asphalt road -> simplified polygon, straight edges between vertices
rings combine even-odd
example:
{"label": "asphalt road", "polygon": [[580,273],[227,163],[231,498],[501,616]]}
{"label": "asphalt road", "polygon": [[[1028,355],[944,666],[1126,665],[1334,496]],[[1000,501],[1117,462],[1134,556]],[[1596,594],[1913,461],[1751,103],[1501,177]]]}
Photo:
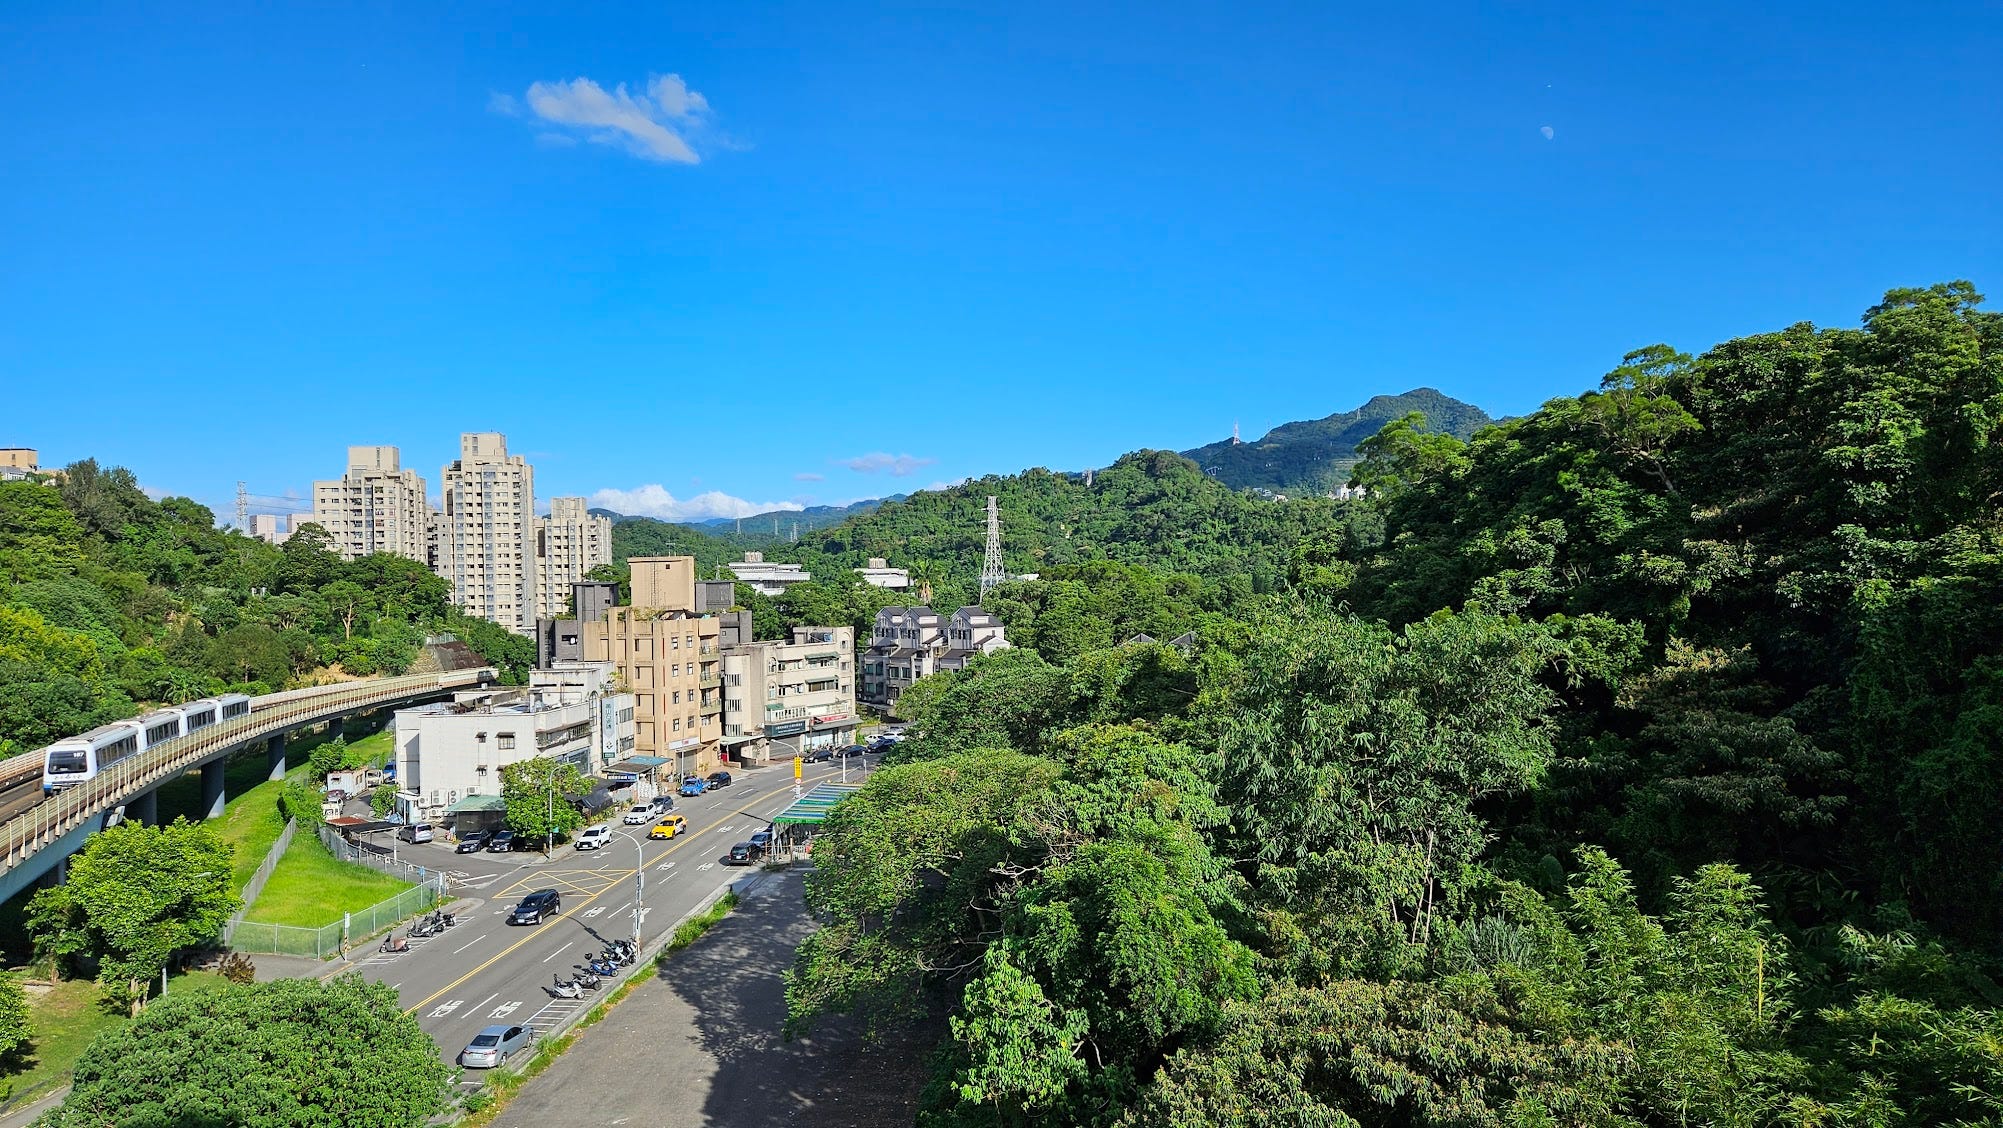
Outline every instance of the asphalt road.
{"label": "asphalt road", "polygon": [[[458,924],[438,936],[411,941],[411,951],[390,955],[361,951],[352,970],[396,987],[404,1006],[436,1040],[450,1062],[480,1029],[494,1023],[526,1024],[545,1033],[596,1002],[597,992],[576,1000],[554,999],[544,988],[610,939],[634,936],[636,842],[645,876],[642,948],[670,929],[706,896],[750,871],[720,864],[729,847],[763,828],[796,797],[789,763],[734,772],[734,785],[696,797],[677,797],[675,811],[687,817],[690,833],[665,842],[644,839],[648,827],[615,824],[616,839],[598,850],[557,849],[547,862],[539,855],[453,854],[450,844],[399,845],[399,857],[451,873],[459,901]],[[509,926],[505,918],[526,892],[547,887],[561,891],[562,914],[539,926]],[[801,788],[841,778],[839,765],[809,765]],[[867,770],[851,760],[847,778],[858,782]]]}

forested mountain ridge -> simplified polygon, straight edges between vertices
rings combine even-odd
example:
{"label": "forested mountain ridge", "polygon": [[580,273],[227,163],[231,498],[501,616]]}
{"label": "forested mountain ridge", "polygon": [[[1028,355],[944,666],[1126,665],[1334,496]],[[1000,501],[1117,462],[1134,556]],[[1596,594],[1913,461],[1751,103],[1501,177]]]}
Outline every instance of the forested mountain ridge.
{"label": "forested mountain ridge", "polygon": [[1236,489],[1259,488],[1281,493],[1325,493],[1344,485],[1360,456],[1357,446],[1387,424],[1414,411],[1425,416],[1429,428],[1464,440],[1494,421],[1486,412],[1431,388],[1418,388],[1399,395],[1376,395],[1358,409],[1316,419],[1281,424],[1256,441],[1240,442],[1225,440],[1183,452],[1208,474]]}
{"label": "forested mountain ridge", "polygon": [[[1998,927],[2003,926],[2003,530],[2003,320],[1957,283],[1889,293],[1854,329],[1797,325],[1686,356],[1659,345],[1630,354],[1594,389],[1462,440],[1400,418],[1368,439],[1356,472],[1373,494],[1290,540],[1276,593],[1223,600],[1207,575],[1162,575],[1138,562],[1065,564],[989,597],[1019,646],[918,683],[898,705],[918,735],[822,828],[807,896],[823,927],[802,947],[787,989],[796,1029],[830,1013],[943,1012],[948,1019],[921,1125],[1557,1125],[1984,1124],[2003,1116]],[[826,548],[893,545],[961,567],[963,545],[912,526],[831,529]],[[1126,641],[1147,617],[1200,625],[1195,652]],[[1182,536],[1258,555],[1222,509]],[[1168,544],[1152,549],[1228,579],[1228,565]],[[1079,504],[1069,482],[1036,492]],[[973,517],[941,502],[942,527]]]}

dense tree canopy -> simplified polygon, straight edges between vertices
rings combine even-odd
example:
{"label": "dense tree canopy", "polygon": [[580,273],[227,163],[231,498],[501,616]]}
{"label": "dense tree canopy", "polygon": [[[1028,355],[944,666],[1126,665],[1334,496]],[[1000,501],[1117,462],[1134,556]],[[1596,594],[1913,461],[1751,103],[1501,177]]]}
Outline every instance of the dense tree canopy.
{"label": "dense tree canopy", "polygon": [[290,979],[232,987],[216,993],[170,995],[147,1009],[139,1018],[96,1037],[76,1064],[71,1092],[45,1122],[56,1128],[111,1125],[132,1128],[418,1128],[446,1109],[450,1073],[432,1039],[399,1007],[395,988],[348,975],[329,981]]}
{"label": "dense tree canopy", "polygon": [[[829,823],[808,895],[821,924],[788,985],[796,1025],[828,1010],[929,1008],[947,1020],[920,1123],[1078,1125],[1978,1124],[2003,1116],[1997,936],[2003,933],[2003,534],[2003,320],[1957,283],[1889,293],[1856,330],[1796,326],[1689,355],[1654,345],[1623,356],[1597,388],[1460,439],[1417,415],[1393,420],[1362,446],[1364,502],[1272,501],[1211,492],[1174,457],[1143,452],[1085,481],[1038,472],[915,497],[801,540],[800,559],[877,555],[945,566],[950,598],[978,562],[981,497],[1001,495],[1016,567],[1044,574],[989,596],[1019,648],[919,682],[899,705],[917,734]],[[1128,640],[1190,630],[1193,651]]]}
{"label": "dense tree canopy", "polygon": [[316,675],[394,675],[409,669],[427,633],[452,631],[517,678],[533,661],[532,643],[487,622],[466,618],[448,605],[449,584],[418,561],[380,554],[345,563],[326,549],[326,536],[307,524],[280,548],[215,525],[212,513],[185,498],[149,499],[129,471],[86,460],[65,468],[58,482],[0,480],[0,755],[27,749],[133,714],[146,703],[187,701],[227,689],[264,693]]}

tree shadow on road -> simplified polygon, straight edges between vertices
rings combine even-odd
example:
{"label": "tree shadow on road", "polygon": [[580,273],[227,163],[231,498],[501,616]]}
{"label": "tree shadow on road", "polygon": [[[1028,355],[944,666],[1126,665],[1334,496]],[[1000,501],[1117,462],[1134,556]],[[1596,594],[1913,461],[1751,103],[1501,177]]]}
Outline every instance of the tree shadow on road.
{"label": "tree shadow on road", "polygon": [[929,1052],[940,1031],[896,1030],[880,1041],[864,1041],[858,1023],[841,1017],[818,1026],[811,1036],[788,1042],[780,1035],[786,1013],[782,973],[791,965],[795,949],[814,927],[803,906],[799,873],[763,882],[694,945],[670,959],[661,976],[696,1012],[697,1039],[718,1064],[703,1111],[705,1124],[720,1128],[773,1128],[806,1124],[879,1128],[906,1128],[913,1122]]}

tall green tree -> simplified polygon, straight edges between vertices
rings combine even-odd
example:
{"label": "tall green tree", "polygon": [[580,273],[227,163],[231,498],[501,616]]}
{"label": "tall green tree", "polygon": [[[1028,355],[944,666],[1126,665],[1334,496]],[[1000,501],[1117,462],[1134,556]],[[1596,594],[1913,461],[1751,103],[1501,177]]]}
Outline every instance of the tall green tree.
{"label": "tall green tree", "polygon": [[217,939],[227,918],[242,903],[232,888],[231,847],[206,826],[179,818],[169,825],[147,826],[128,820],[95,835],[69,860],[67,881],[36,893],[28,906],[27,923],[41,950],[69,964],[88,956],[100,962],[99,981],[128,999],[136,1012],[145,999],[149,983],[178,953]]}
{"label": "tall green tree", "polygon": [[45,1122],[52,1127],[118,1125],[122,1128],[419,1128],[447,1109],[450,1075],[436,1044],[400,1006],[394,988],[349,974],[332,980],[283,979],[201,994],[175,994],[159,1001],[132,1023],[111,1029],[94,1040],[77,1063],[69,1094]]}
{"label": "tall green tree", "polygon": [[506,809],[506,821],[509,829],[526,839],[547,843],[582,826],[585,818],[574,802],[590,793],[590,784],[571,761],[539,756],[533,756],[501,767],[501,793]]}

